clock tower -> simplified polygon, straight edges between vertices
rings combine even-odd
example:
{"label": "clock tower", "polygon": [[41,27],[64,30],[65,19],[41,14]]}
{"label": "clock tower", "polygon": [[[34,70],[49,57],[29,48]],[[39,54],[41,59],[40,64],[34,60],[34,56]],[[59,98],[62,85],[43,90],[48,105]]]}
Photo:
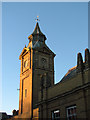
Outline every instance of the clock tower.
{"label": "clock tower", "polygon": [[41,90],[42,86],[45,87],[50,87],[54,85],[54,59],[55,55],[49,48],[45,43],[46,39],[45,35],[41,32],[38,21],[36,24],[36,26],[33,32],[28,38],[29,39],[29,43],[27,47],[25,46],[20,55],[19,58],[21,61],[20,81],[20,85],[19,102],[19,115],[23,116],[23,118],[27,117],[28,118],[32,118],[33,116],[33,110],[37,108],[38,98],[38,92]]}

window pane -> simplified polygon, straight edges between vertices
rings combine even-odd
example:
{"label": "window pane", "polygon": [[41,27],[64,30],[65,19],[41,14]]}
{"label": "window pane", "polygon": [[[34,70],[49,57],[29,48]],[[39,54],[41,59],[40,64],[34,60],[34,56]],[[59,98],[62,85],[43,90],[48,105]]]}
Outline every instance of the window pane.
{"label": "window pane", "polygon": [[73,114],[73,108],[71,108],[71,114]]}
{"label": "window pane", "polygon": [[74,113],[76,113],[76,108],[74,108]]}
{"label": "window pane", "polygon": [[70,109],[68,109],[68,115],[70,115]]}

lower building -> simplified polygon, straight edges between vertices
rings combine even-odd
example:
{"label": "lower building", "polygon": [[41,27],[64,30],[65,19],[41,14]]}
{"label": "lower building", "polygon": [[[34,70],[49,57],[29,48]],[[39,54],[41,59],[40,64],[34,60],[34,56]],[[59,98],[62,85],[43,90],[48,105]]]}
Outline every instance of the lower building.
{"label": "lower building", "polygon": [[7,115],[7,113],[5,112],[0,112],[0,120],[5,120],[10,118],[14,116],[11,115]]}

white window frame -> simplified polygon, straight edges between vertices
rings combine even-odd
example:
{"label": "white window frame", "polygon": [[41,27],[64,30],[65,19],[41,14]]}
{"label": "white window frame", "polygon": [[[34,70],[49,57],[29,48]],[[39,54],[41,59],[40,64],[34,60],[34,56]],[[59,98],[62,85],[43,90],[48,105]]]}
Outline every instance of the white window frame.
{"label": "white window frame", "polygon": [[[76,113],[71,114],[73,113],[68,114],[68,110],[75,109],[76,109],[76,105],[69,107],[67,107],[67,120],[69,120],[69,117],[75,116],[76,118]],[[75,120],[76,120],[76,119],[75,118]]]}

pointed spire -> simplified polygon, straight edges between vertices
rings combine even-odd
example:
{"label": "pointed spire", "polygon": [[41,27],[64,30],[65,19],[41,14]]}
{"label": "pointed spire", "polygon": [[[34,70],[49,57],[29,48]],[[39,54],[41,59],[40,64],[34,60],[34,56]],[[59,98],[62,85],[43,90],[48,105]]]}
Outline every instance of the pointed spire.
{"label": "pointed spire", "polygon": [[41,31],[39,25],[38,21],[36,24],[36,26],[32,34],[33,35],[37,34],[44,35]]}
{"label": "pointed spire", "polygon": [[39,25],[39,23],[37,22],[34,30],[32,34],[28,37],[30,43],[30,41],[33,41],[38,41],[36,40],[43,42],[45,42],[46,38],[46,37],[41,31]]}
{"label": "pointed spire", "polygon": [[33,35],[40,35],[44,37],[44,40],[46,40],[46,39],[45,35],[41,32],[39,25],[39,23],[37,22],[34,30],[32,34]]}

